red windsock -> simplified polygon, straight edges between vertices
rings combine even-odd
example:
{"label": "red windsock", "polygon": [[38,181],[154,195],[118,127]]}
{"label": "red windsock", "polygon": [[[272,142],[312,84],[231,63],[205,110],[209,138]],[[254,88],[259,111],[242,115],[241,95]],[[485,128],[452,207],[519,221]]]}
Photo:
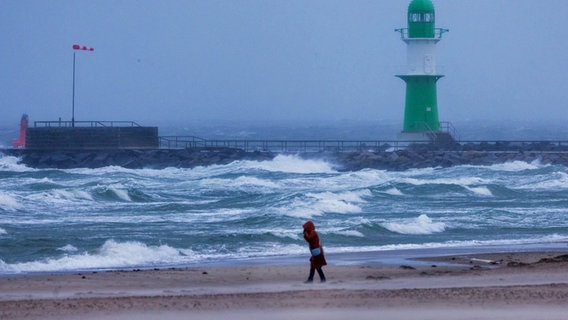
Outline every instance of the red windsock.
{"label": "red windsock", "polygon": [[72,48],[74,49],[72,50],[77,50],[90,51],[94,51],[94,48],[85,46],[77,45],[79,44],[74,44]]}

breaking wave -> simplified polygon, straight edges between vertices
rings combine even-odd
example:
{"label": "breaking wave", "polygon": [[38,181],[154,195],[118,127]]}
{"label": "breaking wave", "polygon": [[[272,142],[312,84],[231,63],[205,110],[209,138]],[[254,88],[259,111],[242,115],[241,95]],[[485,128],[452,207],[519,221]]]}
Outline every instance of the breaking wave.
{"label": "breaking wave", "polygon": [[446,227],[445,223],[439,222],[433,222],[431,218],[424,214],[423,214],[418,217],[411,219],[405,219],[398,222],[388,222],[383,224],[383,227],[390,231],[402,234],[417,235],[422,235],[442,232],[445,231]]}
{"label": "breaking wave", "polygon": [[8,211],[15,211],[21,208],[21,204],[18,201],[14,196],[7,193],[0,192],[0,209],[2,209]]}
{"label": "breaking wave", "polygon": [[298,156],[292,155],[279,155],[271,160],[258,162],[254,161],[247,161],[247,167],[251,169],[259,169],[271,172],[279,172],[305,174],[322,173],[334,173],[336,172],[328,162],[321,160],[304,159]]}
{"label": "breaking wave", "polygon": [[[113,240],[107,240],[102,247],[94,252],[86,252],[75,254],[67,254],[58,258],[52,258],[36,261],[8,264],[0,260],[0,272],[18,273],[27,272],[40,272],[63,271],[98,269],[106,269],[148,266],[163,263],[173,263],[183,261],[183,256],[180,251],[166,245],[156,246],[148,246],[139,242],[117,242]],[[72,248],[66,246],[64,251],[69,252],[76,252]]]}

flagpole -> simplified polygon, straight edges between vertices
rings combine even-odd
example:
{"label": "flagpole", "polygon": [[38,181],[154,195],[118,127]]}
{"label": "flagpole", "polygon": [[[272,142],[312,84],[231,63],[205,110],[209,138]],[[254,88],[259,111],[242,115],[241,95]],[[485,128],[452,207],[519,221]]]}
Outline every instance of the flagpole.
{"label": "flagpole", "polygon": [[72,111],[71,126],[75,128],[75,119],[74,115],[75,109],[75,84],[76,62],[76,52],[77,50],[90,51],[94,51],[94,48],[91,47],[81,46],[77,44],[74,44],[72,48],[73,48],[73,70],[72,91]]}
{"label": "flagpole", "polygon": [[75,127],[75,120],[74,116],[75,104],[75,71],[76,53],[74,49],[73,54],[73,80],[72,99],[72,123],[72,127]]}

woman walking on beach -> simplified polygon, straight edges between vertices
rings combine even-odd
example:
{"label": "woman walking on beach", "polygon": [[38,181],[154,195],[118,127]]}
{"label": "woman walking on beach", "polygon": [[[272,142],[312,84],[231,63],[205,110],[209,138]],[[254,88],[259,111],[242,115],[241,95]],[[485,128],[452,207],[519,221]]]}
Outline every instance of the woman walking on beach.
{"label": "woman walking on beach", "polygon": [[312,255],[310,259],[310,271],[309,276],[305,283],[312,283],[316,269],[320,277],[321,282],[325,282],[326,280],[325,276],[322,269],[323,266],[327,265],[324,254],[323,249],[321,245],[318,233],[315,230],[315,226],[312,221],[308,221],[303,225],[304,233],[304,239],[308,242],[310,251]]}

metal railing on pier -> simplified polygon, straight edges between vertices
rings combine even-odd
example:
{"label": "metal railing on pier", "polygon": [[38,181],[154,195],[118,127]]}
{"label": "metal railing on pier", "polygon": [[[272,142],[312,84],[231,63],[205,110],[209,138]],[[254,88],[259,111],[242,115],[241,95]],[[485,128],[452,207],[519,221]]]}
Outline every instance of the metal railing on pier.
{"label": "metal railing on pier", "polygon": [[160,148],[171,149],[197,148],[202,148],[207,147],[207,140],[205,139],[194,136],[159,136],[159,142]]}
{"label": "metal railing on pier", "polygon": [[419,141],[389,140],[240,140],[236,139],[220,140],[208,140],[193,136],[163,136],[159,138],[161,148],[165,149],[218,148],[227,148],[240,149],[246,152],[298,153],[329,152],[374,152],[397,151],[412,147],[435,151],[489,151],[520,152],[524,151],[543,152],[551,151],[555,152],[562,151],[568,152],[568,141],[532,141],[528,140],[510,141],[497,140],[493,141],[482,140],[462,141],[453,145],[436,144],[431,142]]}
{"label": "metal railing on pier", "polygon": [[34,127],[95,127],[141,127],[139,124],[133,121],[64,121],[58,120],[60,121],[34,121]]}
{"label": "metal railing on pier", "polygon": [[460,141],[460,137],[456,129],[451,122],[445,121],[440,121],[439,124],[439,129],[440,131],[448,133],[455,141]]}
{"label": "metal railing on pier", "polygon": [[160,147],[169,149],[176,148],[230,148],[241,149],[247,152],[267,152],[290,153],[317,152],[345,152],[366,151],[373,152],[384,151],[391,148],[397,149],[401,146],[399,141],[382,141],[378,140],[372,141],[342,140],[240,140],[236,139],[230,140],[208,140],[192,136],[164,136],[160,138]]}
{"label": "metal railing on pier", "polygon": [[479,150],[486,151],[521,152],[527,151],[528,152],[540,152],[544,153],[549,152],[568,152],[568,141],[564,140],[461,140],[457,149],[458,151],[475,151]]}

